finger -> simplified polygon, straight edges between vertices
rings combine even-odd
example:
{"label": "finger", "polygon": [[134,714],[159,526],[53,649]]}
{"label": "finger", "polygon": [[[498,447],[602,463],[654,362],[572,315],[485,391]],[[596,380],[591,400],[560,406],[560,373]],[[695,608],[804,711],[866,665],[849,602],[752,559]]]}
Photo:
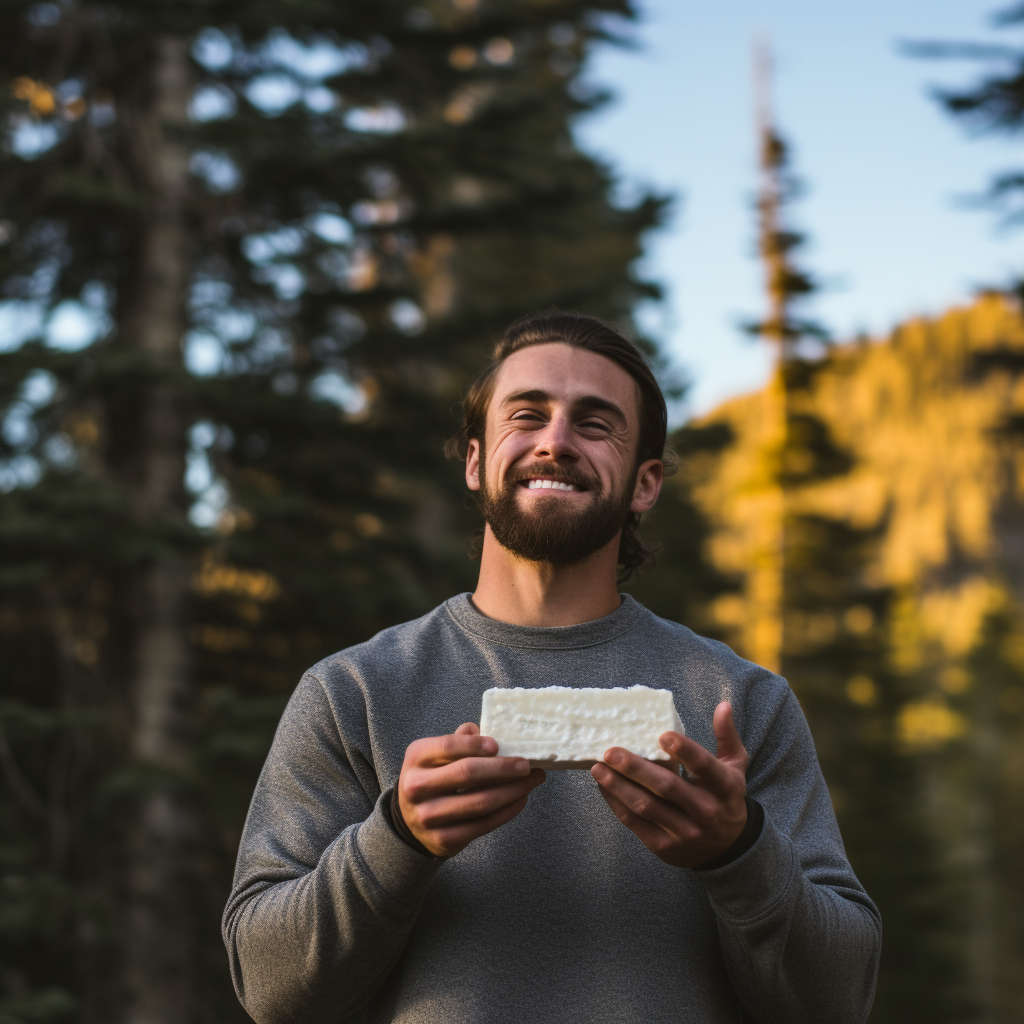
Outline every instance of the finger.
{"label": "finger", "polygon": [[742,779],[742,768],[728,761],[720,760],[693,739],[674,732],[669,732],[660,736],[660,745],[680,763],[684,766],[690,781],[720,796],[728,796]]}
{"label": "finger", "polygon": [[599,783],[599,791],[611,810],[619,821],[637,835],[647,848],[651,849],[655,848],[661,845],[669,833],[658,825],[637,815],[613,793]]}
{"label": "finger", "polygon": [[420,803],[430,799],[517,780],[528,776],[531,769],[528,761],[523,758],[499,757],[466,757],[436,768],[410,770],[403,782],[404,793],[411,802]]}
{"label": "finger", "polygon": [[[619,788],[621,798],[630,797],[627,801],[636,811],[646,817],[652,817],[645,809],[647,802],[644,794],[651,793],[660,798],[673,813],[667,817],[663,814],[653,813],[653,819],[670,828],[679,823],[673,812],[680,811],[688,819],[703,822],[715,816],[722,797],[703,783],[682,779],[671,768],[649,761],[621,748],[611,748],[606,755],[606,759],[611,759],[613,771],[641,788],[643,792],[639,794],[624,787]],[[694,745],[713,763],[713,757],[699,745]],[[652,813],[657,811],[657,805],[651,806]],[[739,780],[738,776],[733,782],[733,789]],[[728,795],[732,790],[723,788]]]}
{"label": "finger", "polygon": [[[635,815],[660,826],[675,835],[684,826],[687,816],[678,803],[662,796],[647,786],[604,764],[593,766],[592,774],[599,784],[613,795]],[[652,765],[647,765],[672,781],[682,784],[682,780],[665,770]],[[662,780],[656,780],[651,784],[658,785]],[[620,765],[625,770],[626,766],[621,760]],[[707,794],[699,795],[707,800]]]}
{"label": "finger", "polygon": [[468,793],[446,795],[416,806],[414,812],[424,829],[434,830],[448,825],[486,817],[506,806],[527,796],[544,779],[534,776],[497,785],[480,788]]}
{"label": "finger", "polygon": [[629,778],[670,802],[674,802],[682,792],[682,780],[673,761],[651,761],[623,748],[615,747],[605,752],[604,763]]}
{"label": "finger", "polygon": [[498,748],[497,741],[490,737],[458,731],[454,734],[437,737],[429,737],[414,741],[408,748],[406,754],[406,764],[421,767],[439,767],[464,757],[482,757],[493,756]]}
{"label": "finger", "polygon": [[717,741],[717,759],[736,766],[745,772],[749,759],[736,726],[730,701],[723,701],[717,706],[713,718],[713,727]]}
{"label": "finger", "polygon": [[[455,731],[455,735],[479,735],[480,731],[478,726],[472,722],[467,722],[459,726]],[[460,793],[463,790],[459,790]]]}
{"label": "finger", "polygon": [[448,850],[458,850],[464,848],[469,842],[499,827],[519,814],[528,804],[528,794],[487,815],[466,823],[442,828],[435,831],[434,835],[440,844]]}

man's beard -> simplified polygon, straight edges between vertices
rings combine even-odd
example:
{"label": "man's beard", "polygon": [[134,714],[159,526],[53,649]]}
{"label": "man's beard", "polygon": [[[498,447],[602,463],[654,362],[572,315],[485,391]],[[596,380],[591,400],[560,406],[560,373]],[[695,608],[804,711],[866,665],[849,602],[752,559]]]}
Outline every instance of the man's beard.
{"label": "man's beard", "polygon": [[[481,503],[483,517],[500,544],[514,554],[526,560],[564,565],[580,562],[608,544],[627,523],[633,488],[629,479],[618,494],[600,495],[600,481],[586,476],[574,467],[538,463],[510,471],[499,491],[491,494],[486,487],[484,459],[481,451],[480,465]],[[517,494],[522,482],[532,477],[551,478],[591,493],[593,498],[582,508],[576,508],[575,499],[566,499],[554,495],[530,498],[530,509],[524,510],[518,503]]]}

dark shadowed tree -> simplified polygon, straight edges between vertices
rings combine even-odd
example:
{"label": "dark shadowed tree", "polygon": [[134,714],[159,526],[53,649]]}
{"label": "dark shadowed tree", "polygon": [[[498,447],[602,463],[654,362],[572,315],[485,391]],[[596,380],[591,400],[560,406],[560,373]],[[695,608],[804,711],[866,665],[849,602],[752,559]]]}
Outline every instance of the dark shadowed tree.
{"label": "dark shadowed tree", "polygon": [[548,305],[575,308],[628,325],[635,301],[658,293],[630,269],[663,204],[651,196],[628,208],[611,203],[612,175],[573,143],[572,120],[602,101],[579,77],[587,55],[631,9],[628,0],[423,0],[183,2],[10,2],[0,8],[4,156],[0,165],[0,564],[0,625],[5,660],[0,729],[0,870],[2,881],[0,1013],[15,1021],[176,1022],[243,1020],[230,990],[217,925],[246,803],[280,709],[303,668],[323,655],[419,613],[471,582],[460,472],[442,462],[441,448],[468,373],[484,361],[488,341],[512,318]]}

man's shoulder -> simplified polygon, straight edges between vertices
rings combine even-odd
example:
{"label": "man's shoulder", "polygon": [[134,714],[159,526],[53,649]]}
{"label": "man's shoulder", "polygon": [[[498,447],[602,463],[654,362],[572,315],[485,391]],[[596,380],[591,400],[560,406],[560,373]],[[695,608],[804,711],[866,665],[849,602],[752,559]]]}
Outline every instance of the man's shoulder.
{"label": "man's shoulder", "polygon": [[686,690],[700,698],[710,711],[718,701],[727,700],[732,701],[736,710],[751,704],[757,707],[760,714],[769,714],[790,698],[791,692],[786,680],[774,672],[743,657],[722,641],[701,635],[681,623],[659,616],[645,608],[641,621],[642,641],[647,654],[644,661],[657,661],[663,678],[676,678]]}
{"label": "man's shoulder", "polygon": [[644,607],[641,620],[643,630],[649,634],[648,640],[655,640],[660,648],[669,650],[673,656],[697,660],[735,677],[742,676],[770,676],[781,682],[785,682],[780,677],[761,666],[744,658],[722,641],[699,634],[684,624],[658,615]]}
{"label": "man's shoulder", "polygon": [[334,653],[312,666],[307,672],[325,685],[343,678],[361,679],[383,671],[393,671],[435,653],[440,654],[450,647],[452,628],[447,601],[418,618],[386,628],[367,640]]}

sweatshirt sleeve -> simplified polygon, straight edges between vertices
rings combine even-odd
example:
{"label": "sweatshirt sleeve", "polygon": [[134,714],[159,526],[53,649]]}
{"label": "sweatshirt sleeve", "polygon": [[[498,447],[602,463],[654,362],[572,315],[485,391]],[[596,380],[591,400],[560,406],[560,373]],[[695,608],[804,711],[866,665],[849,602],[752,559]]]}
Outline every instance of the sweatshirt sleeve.
{"label": "sweatshirt sleeve", "polygon": [[863,1024],[873,1001],[881,944],[881,917],[849,866],[808,726],[794,694],[785,685],[784,694],[763,735],[758,738],[748,771],[748,793],[762,804],[766,816],[759,839],[742,856],[720,868],[695,872],[709,893],[730,978],[743,1005],[759,1024],[810,1024],[827,1020],[833,1024]]}
{"label": "sweatshirt sleeve", "polygon": [[340,730],[320,681],[308,672],[289,701],[255,790],[241,840],[232,892],[221,925],[236,993],[256,1024],[336,1024],[360,1010],[379,990],[404,949],[428,886],[443,860],[414,851],[394,832],[371,767],[355,743]]}

